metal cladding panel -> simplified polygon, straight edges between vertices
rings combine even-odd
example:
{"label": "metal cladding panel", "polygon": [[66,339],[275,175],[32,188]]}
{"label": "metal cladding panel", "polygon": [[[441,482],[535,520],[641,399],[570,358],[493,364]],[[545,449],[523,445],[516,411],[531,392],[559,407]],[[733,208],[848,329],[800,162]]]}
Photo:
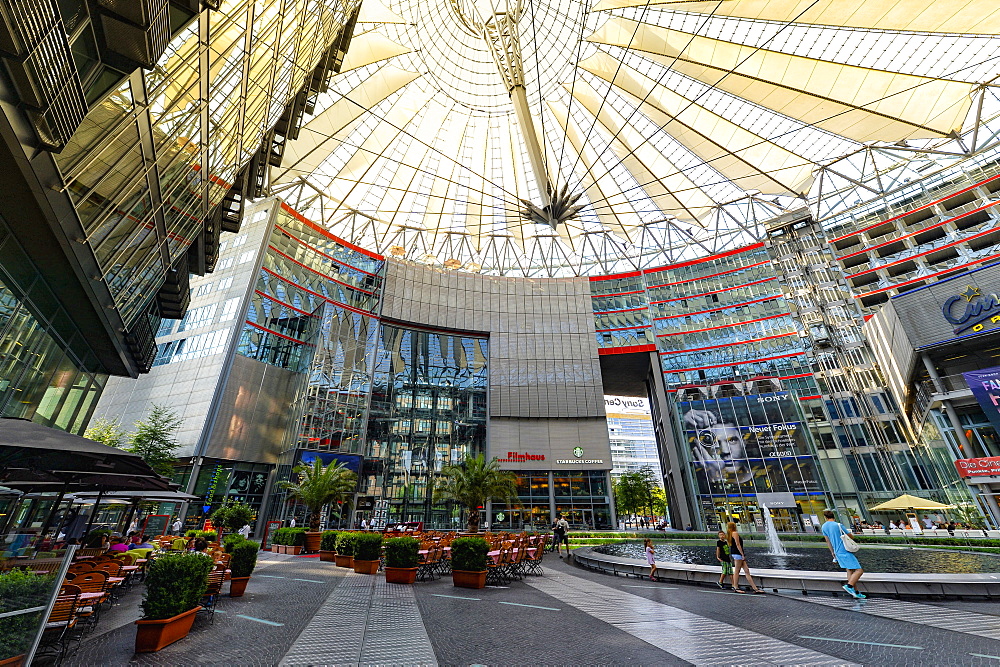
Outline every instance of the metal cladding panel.
{"label": "metal cladding panel", "polygon": [[[990,295],[1000,294],[1000,264],[994,264],[983,268],[962,274],[951,279],[937,282],[924,288],[903,293],[893,298],[892,303],[903,329],[913,348],[917,349],[945,344],[961,337],[971,337],[979,334],[996,333],[1000,328],[1000,321],[992,322],[986,319],[981,330],[975,331],[971,327],[961,330],[961,326],[947,320],[942,310],[950,298],[954,302],[950,310],[953,317],[959,316],[981,304],[985,304]],[[1000,307],[993,312],[982,311],[984,315],[1000,315]],[[972,300],[961,296],[970,286],[974,291],[968,293]],[[973,319],[966,323],[972,325]]]}
{"label": "metal cladding panel", "polygon": [[296,417],[290,409],[303,385],[305,375],[259,362],[237,354],[232,356],[232,364],[226,385],[222,393],[212,433],[204,452],[205,456],[226,459],[275,464],[281,451],[289,428]]}
{"label": "metal cladding panel", "polygon": [[612,468],[611,452],[606,421],[602,418],[541,419],[493,417],[490,421],[490,455],[498,459],[502,468],[510,470],[608,470]]}
{"label": "metal cladding panel", "polygon": [[559,418],[603,417],[605,413],[599,357],[594,332],[589,283],[586,278],[546,279],[507,278],[443,270],[392,260],[387,263],[382,316],[389,320],[447,330],[489,333],[490,416],[502,417]]}

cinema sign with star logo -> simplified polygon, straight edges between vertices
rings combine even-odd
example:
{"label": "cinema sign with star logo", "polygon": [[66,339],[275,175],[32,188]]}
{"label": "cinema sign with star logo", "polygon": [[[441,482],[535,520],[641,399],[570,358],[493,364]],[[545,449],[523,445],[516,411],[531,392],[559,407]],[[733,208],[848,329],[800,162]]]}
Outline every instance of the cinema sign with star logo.
{"label": "cinema sign with star logo", "polygon": [[953,331],[956,335],[966,333],[977,333],[1000,325],[1000,298],[995,294],[982,294],[980,288],[968,285],[963,292],[947,299],[942,306],[942,313],[946,320],[956,326]]}

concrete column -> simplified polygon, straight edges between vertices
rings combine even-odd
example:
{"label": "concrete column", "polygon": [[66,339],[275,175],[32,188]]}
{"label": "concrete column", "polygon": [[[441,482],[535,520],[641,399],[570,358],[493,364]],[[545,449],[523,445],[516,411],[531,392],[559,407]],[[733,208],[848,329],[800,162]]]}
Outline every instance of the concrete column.
{"label": "concrete column", "polygon": [[[967,452],[971,453],[971,445],[961,425],[958,415],[950,401],[946,399],[942,399],[942,404],[949,422],[955,432],[957,440]],[[940,394],[946,393],[942,380],[936,368],[927,353],[921,353],[921,359],[929,375],[936,392]],[[952,454],[956,459],[963,458],[960,452],[952,450]],[[946,443],[951,447],[950,442],[945,438]]]}

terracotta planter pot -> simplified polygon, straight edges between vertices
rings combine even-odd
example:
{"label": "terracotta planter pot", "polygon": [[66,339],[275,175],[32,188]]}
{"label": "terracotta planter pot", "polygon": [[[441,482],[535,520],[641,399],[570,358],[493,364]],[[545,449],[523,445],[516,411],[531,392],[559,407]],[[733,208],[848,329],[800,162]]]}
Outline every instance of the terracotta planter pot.
{"label": "terracotta planter pot", "polygon": [[24,659],[26,658],[26,654],[22,654],[20,655],[11,657],[0,661],[0,667],[21,667],[24,663]]}
{"label": "terracotta planter pot", "polygon": [[335,557],[336,566],[340,567],[349,568],[353,567],[353,556],[347,555],[342,555],[338,553]]}
{"label": "terracotta planter pot", "polygon": [[378,570],[380,562],[379,560],[360,560],[352,558],[353,563],[352,565],[355,572],[359,574],[376,574]]}
{"label": "terracotta planter pot", "polygon": [[230,590],[229,597],[242,597],[244,593],[250,578],[249,576],[245,577],[232,577],[230,580]]}
{"label": "terracotta planter pot", "polygon": [[387,583],[404,584],[411,584],[415,583],[418,567],[408,568],[385,567],[385,575]]}
{"label": "terracotta planter pot", "polygon": [[453,585],[459,587],[477,589],[483,589],[485,586],[487,571],[469,571],[453,570]]}
{"label": "terracotta planter pot", "polygon": [[318,531],[314,532],[305,532],[305,544],[303,548],[303,553],[314,553],[319,551],[321,542],[322,533]]}
{"label": "terracotta planter pot", "polygon": [[140,653],[157,651],[185,637],[189,632],[200,607],[197,607],[168,619],[146,620],[136,620],[137,631],[135,643],[135,652]]}
{"label": "terracotta planter pot", "polygon": [[319,552],[320,556],[320,560],[323,562],[335,562],[336,552],[332,551],[320,550]]}
{"label": "terracotta planter pot", "polygon": [[272,553],[281,554],[285,553],[284,552],[284,545],[274,544],[271,545]]}
{"label": "terracotta planter pot", "polygon": [[302,553],[303,548],[302,546],[298,546],[284,545],[284,553],[287,555],[298,555]]}

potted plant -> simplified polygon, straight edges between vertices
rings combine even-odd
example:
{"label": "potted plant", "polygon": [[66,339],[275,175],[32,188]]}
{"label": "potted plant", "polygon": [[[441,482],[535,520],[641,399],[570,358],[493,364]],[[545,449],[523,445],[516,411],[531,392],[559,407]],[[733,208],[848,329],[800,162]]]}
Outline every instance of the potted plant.
{"label": "potted plant", "polygon": [[230,597],[242,597],[252,573],[255,568],[260,544],[254,541],[244,540],[234,544],[230,552],[232,556],[229,566],[231,572],[230,589]]}
{"label": "potted plant", "polygon": [[284,549],[287,541],[287,536],[290,529],[286,527],[276,529],[271,539],[272,553],[277,553],[281,554],[285,553]]}
{"label": "potted plant", "polygon": [[336,543],[336,552],[335,561],[337,566],[348,568],[353,567],[354,542],[356,534],[352,532],[342,532],[337,536]]}
{"label": "potted plant", "polygon": [[355,535],[353,561],[352,565],[356,573],[363,574],[376,574],[380,564],[382,545],[382,535],[378,533],[362,532]]}
{"label": "potted plant", "polygon": [[320,560],[324,562],[335,562],[336,550],[336,542],[339,531],[328,530],[323,532],[321,536],[320,552]]}
{"label": "potted plant", "polygon": [[[51,594],[56,575],[39,576],[19,569],[0,574],[0,598],[3,612],[9,612],[45,606]],[[23,660],[30,649],[43,612],[38,612],[8,616],[0,620],[0,665],[18,666],[23,664]]]}
{"label": "potted plant", "polygon": [[481,454],[474,457],[470,456],[461,464],[449,464],[442,469],[443,478],[436,490],[437,499],[444,501],[451,500],[463,505],[467,511],[467,532],[474,534],[478,532],[480,519],[479,507],[485,507],[488,501],[497,500],[508,500],[516,497],[517,491],[516,476],[512,472],[501,470],[496,459],[488,460]]}
{"label": "potted plant", "polygon": [[483,538],[475,537],[464,537],[453,540],[451,547],[452,573],[454,586],[459,587],[478,589],[484,588],[487,574],[486,563],[489,545]]}
{"label": "potted plant", "polygon": [[305,505],[309,512],[309,532],[304,543],[305,551],[309,553],[319,551],[321,538],[320,527],[323,509],[329,504],[343,499],[355,489],[357,482],[357,475],[339,462],[325,466],[318,457],[311,465],[301,464],[292,471],[297,475],[298,481],[280,481],[280,487],[288,491],[289,497]]}
{"label": "potted plant", "polygon": [[302,553],[305,545],[307,530],[304,528],[289,528],[286,537],[285,547],[283,552],[287,555],[298,555]]}
{"label": "potted plant", "polygon": [[162,555],[153,562],[146,575],[146,589],[142,603],[143,617],[135,622],[137,626],[135,653],[157,651],[187,635],[192,625],[207,587],[207,576],[213,567],[213,560],[205,554],[192,552]]}
{"label": "potted plant", "polygon": [[212,513],[210,520],[214,526],[220,526],[226,529],[231,533],[235,533],[239,530],[253,522],[255,515],[253,508],[245,502],[240,502],[228,500]]}
{"label": "potted plant", "polygon": [[243,536],[238,533],[232,533],[225,535],[222,541],[222,546],[226,553],[232,553],[232,548],[237,544],[246,540]]}
{"label": "potted plant", "polygon": [[419,540],[412,537],[398,537],[385,540],[385,574],[387,583],[412,584],[416,581],[419,558]]}

